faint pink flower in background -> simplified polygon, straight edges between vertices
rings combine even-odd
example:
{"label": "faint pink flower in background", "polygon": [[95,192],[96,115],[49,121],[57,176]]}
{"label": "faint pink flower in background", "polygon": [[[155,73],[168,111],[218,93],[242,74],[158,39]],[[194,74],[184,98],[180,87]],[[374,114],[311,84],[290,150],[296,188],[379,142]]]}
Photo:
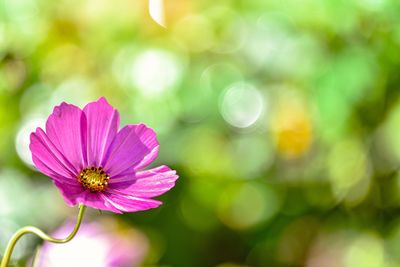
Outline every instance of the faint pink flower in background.
{"label": "faint pink flower in background", "polygon": [[147,170],[141,170],[152,162],[158,155],[159,145],[154,131],[143,124],[130,124],[119,130],[119,113],[102,97],[96,102],[92,102],[86,105],[83,110],[75,106],[64,102],[55,108],[46,123],[46,132],[39,127],[31,136],[30,149],[32,153],[33,162],[40,171],[51,178],[62,194],[66,202],[71,206],[81,204],[103,210],[107,210],[118,213],[139,211],[158,207],[162,202],[150,198],[163,194],[173,187],[177,178],[176,172],[167,166],[162,166]]}
{"label": "faint pink flower in background", "polygon": [[[149,243],[145,235],[138,231],[131,229],[122,231],[115,228],[115,224],[110,221],[101,224],[96,222],[88,223],[82,225],[78,236],[68,243],[63,245],[45,242],[43,246],[36,257],[35,266],[40,267],[86,267],[90,266],[97,267],[131,267],[140,266],[148,251]],[[52,234],[61,237],[69,234],[74,224],[70,222],[61,227]],[[27,266],[31,266],[30,261]]]}

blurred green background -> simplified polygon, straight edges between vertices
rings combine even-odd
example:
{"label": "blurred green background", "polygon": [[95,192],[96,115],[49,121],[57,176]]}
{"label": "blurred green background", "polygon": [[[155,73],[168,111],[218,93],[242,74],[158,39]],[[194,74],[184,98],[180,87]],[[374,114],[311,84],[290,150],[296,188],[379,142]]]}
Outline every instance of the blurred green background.
{"label": "blurred green background", "polygon": [[[2,252],[11,233],[21,226],[32,224],[50,231],[59,227],[68,216],[74,217],[78,210],[66,206],[51,180],[32,168],[29,148],[29,132],[43,124],[53,107],[63,101],[82,106],[103,96],[120,111],[122,124],[143,122],[156,130],[160,143],[160,155],[154,165],[167,164],[176,169],[180,177],[175,188],[160,198],[165,203],[160,208],[144,212],[116,215],[91,210],[85,221],[112,220],[122,227],[141,232],[145,257],[131,266],[222,267],[257,266],[356,267],[400,267],[400,172],[400,2],[396,0],[158,0],[149,2],[142,0],[61,0],[0,0],[0,248]],[[31,237],[23,237],[14,254],[17,266],[23,266],[40,241]]]}

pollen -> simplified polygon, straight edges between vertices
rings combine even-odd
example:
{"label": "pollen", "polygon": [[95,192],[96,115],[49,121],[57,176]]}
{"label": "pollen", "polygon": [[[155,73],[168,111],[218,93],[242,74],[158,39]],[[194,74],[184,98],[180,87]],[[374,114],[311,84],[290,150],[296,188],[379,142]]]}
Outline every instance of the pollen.
{"label": "pollen", "polygon": [[78,181],[81,183],[84,188],[91,191],[92,192],[102,192],[106,190],[108,186],[109,179],[109,175],[106,174],[102,168],[103,167],[87,167],[81,171],[78,177]]}

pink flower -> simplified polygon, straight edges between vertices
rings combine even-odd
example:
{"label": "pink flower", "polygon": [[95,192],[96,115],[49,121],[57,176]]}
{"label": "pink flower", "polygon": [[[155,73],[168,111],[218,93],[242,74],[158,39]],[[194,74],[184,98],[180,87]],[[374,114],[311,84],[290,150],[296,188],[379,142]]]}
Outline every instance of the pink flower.
{"label": "pink flower", "polygon": [[130,124],[119,130],[119,113],[102,97],[96,102],[92,102],[86,105],[83,110],[75,106],[64,102],[55,108],[46,123],[46,131],[38,127],[30,138],[30,146],[33,162],[40,171],[51,178],[62,194],[66,202],[71,206],[81,204],[98,209],[107,210],[118,213],[145,210],[157,207],[162,203],[151,198],[162,194],[173,187],[177,178],[176,172],[165,165],[147,170],[141,170],[152,162],[158,155],[159,145],[154,131],[143,124]]}
{"label": "pink flower", "polygon": [[[36,257],[35,266],[42,267],[82,267],[86,266],[101,267],[106,267],[141,266],[142,263],[149,250],[149,242],[146,236],[137,230],[120,228],[112,221],[104,221],[101,223],[97,222],[85,223],[81,225],[80,232],[74,239],[63,245],[47,242],[46,241]],[[54,236],[61,237],[67,236],[70,232],[74,225],[73,222],[68,222],[53,233]],[[27,266],[33,266],[29,260]]]}

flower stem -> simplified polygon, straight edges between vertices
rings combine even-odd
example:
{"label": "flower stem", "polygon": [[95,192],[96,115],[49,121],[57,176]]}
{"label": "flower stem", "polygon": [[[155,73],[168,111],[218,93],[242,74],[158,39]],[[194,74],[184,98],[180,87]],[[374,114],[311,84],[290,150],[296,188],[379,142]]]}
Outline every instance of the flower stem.
{"label": "flower stem", "polygon": [[48,235],[41,230],[35,227],[31,226],[27,226],[20,229],[14,234],[8,243],[0,267],[7,267],[11,257],[14,248],[18,240],[24,235],[28,233],[32,233],[44,240],[55,243],[65,243],[70,241],[76,234],[81,224],[86,206],[80,204],[79,208],[79,212],[75,226],[71,234],[65,238],[61,239],[54,238]]}

